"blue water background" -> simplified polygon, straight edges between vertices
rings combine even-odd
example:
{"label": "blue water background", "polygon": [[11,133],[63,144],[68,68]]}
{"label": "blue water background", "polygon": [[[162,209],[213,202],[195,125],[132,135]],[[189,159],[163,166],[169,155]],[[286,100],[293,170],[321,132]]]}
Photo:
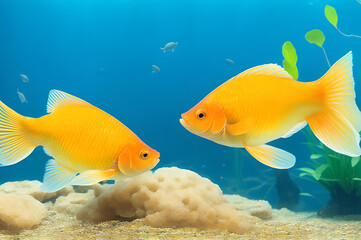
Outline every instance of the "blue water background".
{"label": "blue water background", "polygon": [[[216,87],[233,76],[253,66],[268,63],[282,64],[281,46],[286,41],[291,41],[297,50],[300,81],[312,81],[318,79],[329,69],[321,48],[310,44],[303,38],[306,32],[316,28],[320,29],[325,33],[326,39],[324,47],[332,64],[352,49],[354,56],[354,76],[356,84],[356,95],[361,95],[361,39],[343,37],[326,19],[323,12],[326,4],[334,6],[338,12],[340,29],[346,33],[361,34],[361,5],[356,0],[321,1],[257,0],[249,1],[231,0],[227,1],[203,0],[166,1],[144,0],[0,0],[0,100],[19,113],[31,117],[39,117],[46,114],[45,108],[49,90],[58,89],[79,97],[108,112],[129,127],[146,143],[161,152],[161,161],[157,167],[176,166],[192,170],[220,185],[224,193],[239,193],[255,199],[263,199],[270,188],[269,194],[265,197],[273,206],[277,206],[277,195],[274,187],[274,171],[252,158],[243,150],[237,160],[234,149],[222,146],[189,133],[179,123],[180,114],[188,110]],[[305,166],[309,155],[307,148],[302,144],[305,140],[301,132],[289,138],[270,143],[294,154],[297,158],[297,163],[291,171],[292,176],[304,192],[311,193],[326,203],[329,197],[327,191],[315,184],[299,178],[297,168]],[[0,168],[0,182],[37,179],[42,180],[45,164],[49,157],[43,153],[42,148],[37,148],[29,157],[16,165]],[[314,200],[302,197],[298,210],[317,210],[322,206]],[[173,52],[163,53],[159,48],[171,41],[180,42]],[[28,104],[21,104],[16,92],[17,87],[27,97]],[[18,73],[26,74],[30,80],[29,84],[22,82]],[[159,65],[161,74],[152,73],[151,64]],[[228,57],[234,60],[235,66],[229,66],[223,61]],[[361,107],[360,97],[356,100]]]}

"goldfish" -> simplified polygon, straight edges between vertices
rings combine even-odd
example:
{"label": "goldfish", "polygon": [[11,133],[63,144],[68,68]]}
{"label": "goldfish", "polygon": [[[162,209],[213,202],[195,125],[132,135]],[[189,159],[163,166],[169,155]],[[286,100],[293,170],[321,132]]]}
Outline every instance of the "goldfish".
{"label": "goldfish", "polygon": [[163,48],[159,48],[164,51],[162,52],[170,51],[174,52],[174,48],[178,45],[178,42],[171,42],[167,43]]}
{"label": "goldfish", "polygon": [[26,158],[38,146],[43,146],[45,153],[53,157],[47,162],[41,190],[45,192],[54,192],[68,185],[89,185],[109,179],[120,179],[138,174],[151,169],[158,163],[160,154],[148,146],[129,129],[119,121],[107,113],[79,98],[58,90],[51,90],[48,97],[47,108],[48,114],[38,118],[25,117],[15,112],[0,101],[0,166],[6,166],[14,164]]}
{"label": "goldfish", "polygon": [[339,153],[353,157],[361,155],[359,132],[361,128],[361,114],[355,102],[355,94],[352,70],[352,52],[349,52],[332,66],[323,77],[313,82],[300,82],[295,80],[281,67],[275,64],[266,64],[251,68],[233,77],[215,89],[191,109],[181,115],[180,123],[190,132],[219,144],[231,147],[244,148],[256,159],[262,163],[274,168],[283,169],[291,168],[295,163],[296,159],[294,155],[281,149],[266,144],[276,139],[290,137],[308,124],[312,131],[321,142],[331,149]]}

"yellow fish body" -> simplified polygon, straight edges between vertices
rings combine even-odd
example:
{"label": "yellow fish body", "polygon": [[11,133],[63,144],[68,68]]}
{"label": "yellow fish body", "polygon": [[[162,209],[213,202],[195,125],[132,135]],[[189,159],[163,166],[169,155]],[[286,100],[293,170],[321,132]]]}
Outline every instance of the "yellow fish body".
{"label": "yellow fish body", "polygon": [[48,161],[41,190],[48,192],[53,192],[67,185],[88,185],[108,179],[117,179],[143,172],[152,168],[159,162],[159,153],[146,145],[130,130],[116,119],[103,111],[80,99],[60,91],[52,90],[49,95],[47,110],[49,114],[39,118],[22,117],[0,101],[0,165],[12,165],[27,157],[35,147],[40,145],[44,147],[45,152],[54,158]]}
{"label": "yellow fish body", "polygon": [[360,138],[358,133],[361,129],[361,114],[355,102],[354,82],[352,75],[352,53],[349,53],[338,61],[322,78],[316,81],[307,83],[294,80],[286,71],[279,66],[274,64],[261,65],[247,70],[229,80],[214,90],[199,103],[187,112],[183,114],[180,122],[186,129],[195,134],[226,146],[235,147],[245,147],[249,153],[262,163],[275,168],[289,168],[293,166],[296,158],[291,154],[285,151],[265,144],[273,140],[283,137],[288,137],[295,133],[308,124],[317,137],[327,146],[337,152],[351,156],[359,156],[361,152],[359,145]]}

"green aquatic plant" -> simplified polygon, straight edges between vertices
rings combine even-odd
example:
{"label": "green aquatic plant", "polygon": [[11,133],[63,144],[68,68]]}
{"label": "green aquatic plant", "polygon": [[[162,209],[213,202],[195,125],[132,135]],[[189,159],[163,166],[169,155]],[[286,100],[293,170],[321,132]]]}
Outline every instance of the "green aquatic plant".
{"label": "green aquatic plant", "polygon": [[322,31],[318,29],[314,29],[306,33],[305,37],[306,39],[309,43],[318,45],[323,51],[326,58],[327,62],[330,68],[330,66],[331,66],[329,61],[325,50],[323,46],[324,40],[325,42],[325,37]]}
{"label": "green aquatic plant", "polygon": [[309,197],[315,200],[321,204],[323,206],[325,206],[323,202],[319,199],[313,195],[309,193],[303,192],[298,194],[301,196],[304,196]]}
{"label": "green aquatic plant", "polygon": [[323,144],[309,130],[304,133],[308,141],[307,143],[306,143],[311,153],[309,162],[308,163],[311,167],[298,168],[301,172],[299,176],[324,187],[331,194],[331,199],[325,207],[318,212],[320,216],[344,215],[361,213],[361,164],[360,157],[351,157],[337,153],[327,147]]}
{"label": "green aquatic plant", "polygon": [[282,53],[284,58],[283,63],[283,67],[296,81],[298,78],[298,70],[296,65],[297,61],[297,56],[296,51],[294,47],[290,41],[288,41],[284,43],[282,47]]}
{"label": "green aquatic plant", "polygon": [[335,8],[331,7],[333,6],[326,5],[324,12],[327,19],[341,34],[347,37],[354,37],[361,38],[361,36],[350,34],[346,34],[340,31],[338,27],[337,28],[338,18],[337,13],[335,9]]}

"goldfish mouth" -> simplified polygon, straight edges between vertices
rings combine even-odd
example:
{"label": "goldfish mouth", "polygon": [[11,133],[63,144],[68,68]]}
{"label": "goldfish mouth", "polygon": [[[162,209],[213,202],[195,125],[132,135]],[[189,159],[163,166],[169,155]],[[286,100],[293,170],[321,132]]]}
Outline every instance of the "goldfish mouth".
{"label": "goldfish mouth", "polygon": [[160,159],[157,159],[154,163],[153,167],[151,168],[154,168],[160,161]]}
{"label": "goldfish mouth", "polygon": [[184,115],[183,113],[181,116],[183,118],[179,119],[179,120],[182,126],[186,128],[187,129],[190,127],[190,123],[187,121],[185,116]]}
{"label": "goldfish mouth", "polygon": [[187,128],[191,125],[189,124],[185,121],[185,120],[181,118],[182,119],[179,119],[180,122],[183,127]]}

